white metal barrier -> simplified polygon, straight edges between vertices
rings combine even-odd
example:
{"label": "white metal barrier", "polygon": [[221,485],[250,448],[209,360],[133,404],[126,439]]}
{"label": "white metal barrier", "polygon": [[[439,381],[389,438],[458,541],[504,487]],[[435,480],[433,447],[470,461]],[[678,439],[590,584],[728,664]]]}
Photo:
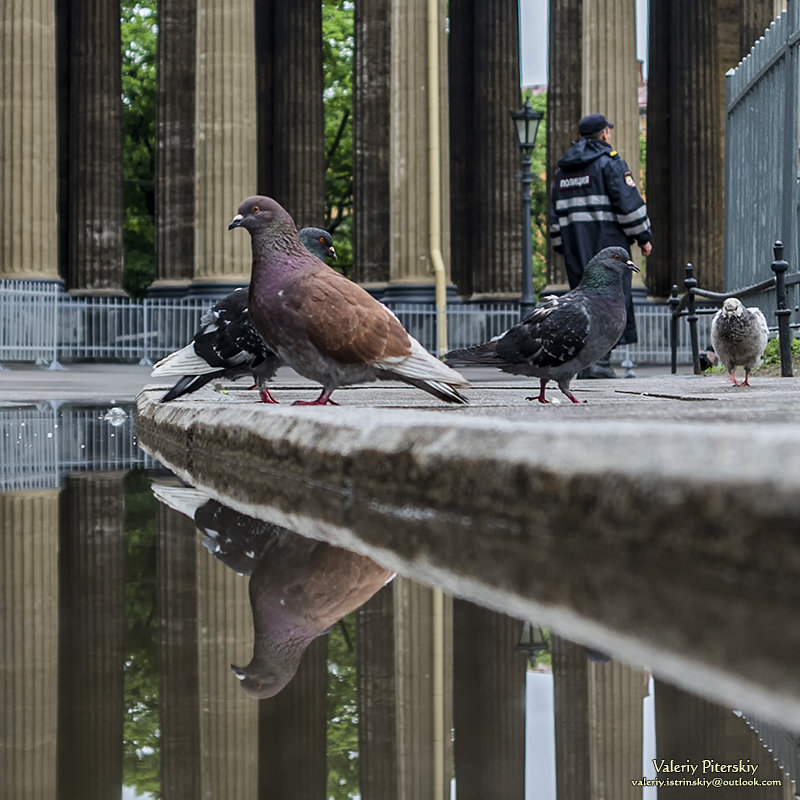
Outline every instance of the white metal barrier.
{"label": "white metal barrier", "polygon": [[[198,297],[144,299],[140,302],[118,297],[71,297],[57,283],[0,280],[0,362],[32,362],[58,369],[61,361],[89,360],[152,363],[189,342],[197,330],[202,313],[220,298]],[[519,320],[519,304],[511,302],[502,304],[451,304],[447,310],[449,348],[465,347],[493,338]],[[639,364],[670,364],[669,325],[671,310],[667,304],[648,302],[636,304],[639,343],[615,351],[613,358],[617,364],[628,358]],[[437,345],[437,319],[434,305],[402,303],[390,306],[406,327],[426,348],[435,353]],[[678,356],[680,363],[691,364],[691,350],[685,325],[680,325]],[[709,341],[710,319],[701,317],[699,323],[701,348]]]}

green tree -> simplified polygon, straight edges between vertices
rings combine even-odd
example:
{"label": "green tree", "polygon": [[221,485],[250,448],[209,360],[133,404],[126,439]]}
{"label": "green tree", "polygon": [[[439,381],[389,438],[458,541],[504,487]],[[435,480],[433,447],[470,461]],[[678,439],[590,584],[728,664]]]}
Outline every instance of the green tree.
{"label": "green tree", "polygon": [[125,785],[135,787],[139,794],[147,793],[154,798],[160,798],[159,682],[158,647],[158,619],[157,614],[155,502],[147,473],[140,468],[126,474],[125,483],[125,671],[124,676],[125,698],[125,716],[123,726],[123,778]]}
{"label": "green tree", "polygon": [[121,5],[123,130],[124,139],[123,150],[124,202],[125,211],[123,236],[124,240],[125,264],[124,288],[133,298],[142,298],[154,279],[155,143],[156,67],[156,47],[157,31],[156,0],[143,0],[139,2],[124,0]]}
{"label": "green tree", "polygon": [[347,275],[351,273],[352,261],[353,156],[352,145],[354,26],[354,3],[350,0],[323,0],[322,15],[323,39],[324,89],[326,156],[326,181],[325,226],[333,235],[338,257],[338,267]]}
{"label": "green tree", "polygon": [[535,110],[542,112],[545,116],[540,123],[537,135],[536,144],[532,154],[532,171],[535,176],[532,185],[531,215],[532,219],[532,254],[534,278],[534,288],[537,293],[541,291],[547,283],[546,272],[546,256],[548,233],[546,155],[547,97],[546,93],[534,94],[529,90],[524,90],[522,100],[523,104],[527,98]]}
{"label": "green tree", "polygon": [[358,717],[356,683],[355,624],[355,612],[346,617],[330,631],[328,643],[328,782],[327,799],[332,800],[348,800],[359,795],[358,766]]}

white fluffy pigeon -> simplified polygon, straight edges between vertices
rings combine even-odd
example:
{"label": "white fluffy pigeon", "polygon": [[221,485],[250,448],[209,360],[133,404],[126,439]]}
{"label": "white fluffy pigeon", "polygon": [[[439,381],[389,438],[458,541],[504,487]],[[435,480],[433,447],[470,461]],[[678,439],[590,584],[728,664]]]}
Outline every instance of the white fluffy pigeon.
{"label": "white fluffy pigeon", "polygon": [[626,270],[640,271],[623,247],[608,247],[596,254],[587,265],[579,285],[562,296],[544,298],[537,307],[518,324],[488,342],[448,353],[445,358],[446,363],[455,365],[470,364],[494,366],[508,373],[540,377],[539,396],[526,398],[546,404],[545,387],[550,380],[556,381],[561,392],[574,403],[580,402],[570,390],[570,382],[578,372],[592,364],[616,345],[625,327],[627,315],[622,280]]}
{"label": "white fluffy pigeon", "polygon": [[[712,320],[711,333],[712,346],[720,361],[724,364],[733,384],[749,386],[749,373],[761,363],[768,339],[768,328],[766,320],[761,310],[756,307],[745,307],[738,298],[727,298]],[[740,383],[734,378],[737,365],[745,369],[745,380]]]}

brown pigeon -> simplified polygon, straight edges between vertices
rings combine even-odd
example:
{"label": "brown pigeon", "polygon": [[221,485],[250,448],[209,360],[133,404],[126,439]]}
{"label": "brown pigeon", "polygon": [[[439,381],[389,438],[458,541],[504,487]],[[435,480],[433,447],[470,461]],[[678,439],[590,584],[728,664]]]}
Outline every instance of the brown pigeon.
{"label": "brown pigeon", "polygon": [[303,247],[291,216],[274,199],[255,195],[243,201],[228,228],[243,227],[250,233],[253,257],[249,304],[250,318],[270,349],[285,363],[302,375],[323,385],[320,396],[314,401],[298,401],[303,405],[335,404],[330,398],[333,391],[342,386],[379,380],[399,380],[421,389],[447,402],[466,403],[466,398],[457,389],[470,386],[463,377],[430,354],[407,332],[394,314],[362,288],[349,280],[312,255]]}
{"label": "brown pigeon", "polygon": [[[266,386],[282,363],[268,348],[251,323],[248,310],[248,288],[239,288],[221,300],[203,315],[200,328],[189,345],[168,355],[155,365],[151,375],[155,377],[182,375],[179,381],[160,399],[162,403],[196,391],[214,379],[234,380],[246,375],[253,375],[263,403],[277,403]],[[312,227],[300,229],[299,237],[306,248],[320,259],[337,258],[330,233],[322,229]]]}
{"label": "brown pigeon", "polygon": [[[727,298],[712,320],[711,335],[713,349],[728,372],[730,380],[734,385],[749,386],[749,373],[761,363],[769,334],[767,322],[761,310],[756,307],[745,307],[738,298]],[[740,385],[735,378],[736,366],[744,367],[745,377]]]}
{"label": "brown pigeon", "polygon": [[508,373],[540,377],[539,396],[526,398],[546,404],[545,389],[547,382],[554,379],[563,394],[574,403],[580,402],[570,390],[570,382],[578,372],[592,364],[614,346],[622,335],[627,317],[622,277],[626,270],[640,271],[623,247],[610,247],[602,250],[589,261],[579,286],[562,296],[546,298],[518,324],[488,342],[448,353],[445,361],[454,364],[482,364],[494,366]]}

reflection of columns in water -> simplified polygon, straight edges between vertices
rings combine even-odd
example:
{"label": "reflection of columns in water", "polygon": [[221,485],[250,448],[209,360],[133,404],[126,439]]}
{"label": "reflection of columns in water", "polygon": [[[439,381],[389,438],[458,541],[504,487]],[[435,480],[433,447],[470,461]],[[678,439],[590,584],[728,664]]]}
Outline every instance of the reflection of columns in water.
{"label": "reflection of columns in water", "polygon": [[55,796],[56,767],[58,623],[58,490],[16,492],[0,494],[0,649],[0,705],[3,709],[3,722],[0,731],[0,793],[5,798],[51,798]]}
{"label": "reflection of columns in water", "polygon": [[[726,764],[751,761],[759,766],[756,776],[761,780],[781,780],[781,772],[771,755],[744,722],[729,709],[716,703],[691,694],[660,680],[655,680],[655,700],[657,759],[673,759],[676,763],[698,765],[698,770],[694,778],[724,778],[753,777],[745,773],[739,774],[702,773],[703,760],[708,760]],[[722,790],[725,798],[747,800],[756,796],[765,800],[781,800],[795,795],[788,792],[790,781],[786,778],[785,786],[761,787],[756,793],[752,786],[725,786]],[[659,796],[669,800],[687,800],[698,797],[697,787],[678,787],[659,789]],[[688,775],[669,775],[669,777],[693,777]]]}
{"label": "reflection of columns in water", "polygon": [[[450,781],[452,754],[449,734],[452,716],[451,700],[452,670],[452,601],[445,598],[444,625],[445,702],[443,731],[436,731],[434,709],[435,704],[433,673],[439,667],[434,660],[435,634],[433,590],[398,576],[394,581],[396,651],[395,658],[397,680],[396,693],[398,744],[398,799],[413,798],[436,800],[445,795]],[[435,767],[437,760],[444,765],[443,786],[435,785]]]}
{"label": "reflection of columns in water", "polygon": [[631,785],[631,776],[637,776],[642,767],[642,701],[646,691],[646,676],[644,672],[615,661],[602,664],[590,662],[581,646],[553,635],[552,644],[556,746],[557,793],[559,797],[614,798],[618,800],[641,798],[641,789]]}
{"label": "reflection of columns in water", "polygon": [[[448,795],[452,756],[449,733],[451,729],[452,643],[452,601],[444,598],[444,731],[437,734],[434,728],[432,673],[436,667],[433,658],[433,591],[398,576],[392,583],[382,589],[358,612],[358,655],[360,786],[362,797],[395,797],[399,800],[434,800]],[[443,786],[434,786],[434,759],[438,756],[444,764]]]}
{"label": "reflection of columns in water", "polygon": [[58,279],[57,193],[56,58],[56,27],[55,4],[50,0],[5,0],[0,11],[0,48],[4,54],[3,97],[0,107],[0,203],[0,279]]}
{"label": "reflection of columns in water", "polygon": [[192,520],[158,502],[156,513],[157,537],[157,568],[160,645],[159,654],[161,680],[159,709],[161,737],[160,768],[163,800],[181,800],[201,797],[200,715],[198,663],[196,530]]}
{"label": "reflection of columns in water", "polygon": [[453,606],[455,765],[459,800],[517,800],[525,795],[525,707],[526,673],[525,659],[515,648],[518,641],[522,623],[507,616],[485,609],[463,600],[455,600]]}
{"label": "reflection of columns in water", "polygon": [[296,674],[286,687],[275,696],[258,702],[259,712],[258,799],[285,798],[293,800],[319,800],[326,796],[327,776],[326,757],[327,749],[327,635],[315,640],[303,655]]}
{"label": "reflection of columns in water", "polygon": [[252,619],[248,596],[248,581],[207,553],[194,526],[182,514],[162,507],[158,509],[158,569],[162,672],[161,699],[163,800],[181,800],[185,797],[255,797],[257,780],[257,703],[244,695],[229,665],[241,662],[252,646]]}
{"label": "reflection of columns in water", "polygon": [[60,565],[59,698],[58,797],[94,800],[119,794],[122,783],[122,752],[124,705],[124,506],[122,483],[125,473],[75,473],[67,479],[62,500],[62,515]]}
{"label": "reflection of columns in water", "polygon": [[253,627],[247,580],[210,555],[195,533],[197,568],[197,613],[198,647],[197,655],[199,687],[202,786],[205,797],[254,797],[257,789],[257,739],[258,704],[244,694],[230,667],[231,663],[245,663],[252,647]]}
{"label": "reflection of columns in water", "polygon": [[397,712],[395,702],[395,648],[394,583],[389,583],[357,611],[357,665],[359,736],[359,786],[363,798],[391,796],[391,790],[398,784]]}

